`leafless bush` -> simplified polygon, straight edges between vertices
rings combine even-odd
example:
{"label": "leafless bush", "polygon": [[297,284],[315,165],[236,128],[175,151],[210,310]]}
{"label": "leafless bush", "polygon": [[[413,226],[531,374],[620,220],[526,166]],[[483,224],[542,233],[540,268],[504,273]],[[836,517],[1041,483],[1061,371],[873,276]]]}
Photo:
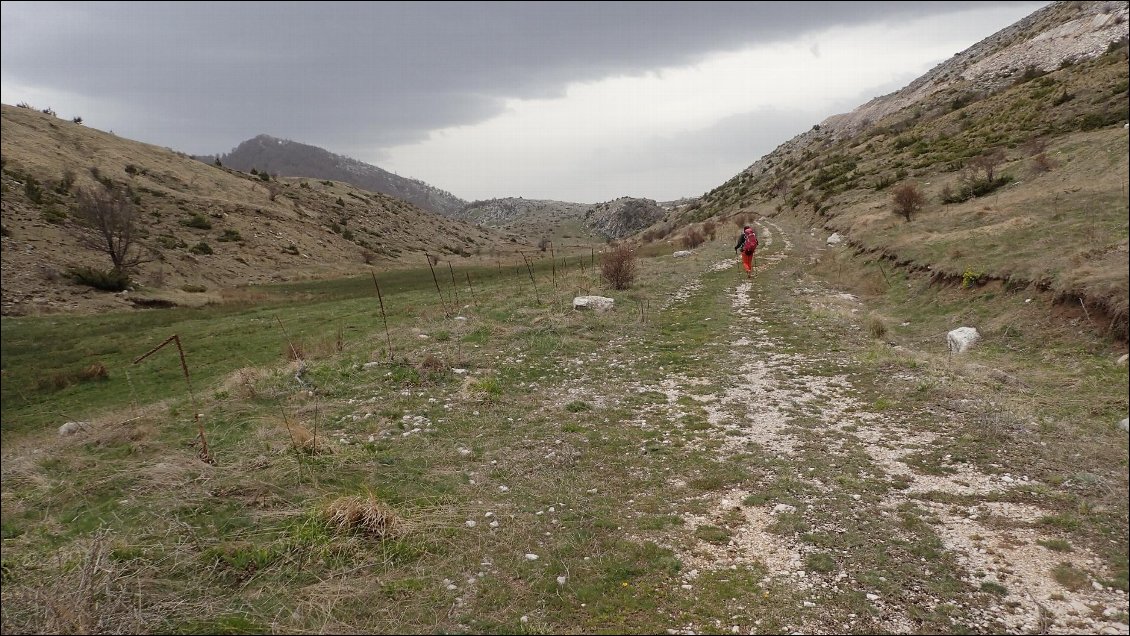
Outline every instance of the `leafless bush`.
{"label": "leafless bush", "polygon": [[692,227],[687,229],[684,233],[682,240],[682,244],[685,249],[693,249],[705,242],[705,238],[701,232],[697,229]]}
{"label": "leafless bush", "polygon": [[619,290],[628,289],[635,280],[637,273],[635,254],[628,244],[618,244],[601,256],[601,271],[603,280],[614,289]]}
{"label": "leafless bush", "polygon": [[138,265],[151,259],[138,242],[140,231],[136,209],[130,201],[118,191],[84,189],[77,193],[77,204],[74,216],[78,222],[75,227],[78,239],[84,246],[100,251],[111,258],[113,265],[113,271],[125,275]]}
{"label": "leafless bush", "polygon": [[716,239],[717,226],[713,220],[708,220],[703,223],[702,228],[703,233],[712,241]]}
{"label": "leafless bush", "polygon": [[905,218],[907,222],[911,221],[913,213],[920,210],[926,199],[916,184],[912,182],[908,182],[895,187],[892,192],[892,200],[895,212]]}

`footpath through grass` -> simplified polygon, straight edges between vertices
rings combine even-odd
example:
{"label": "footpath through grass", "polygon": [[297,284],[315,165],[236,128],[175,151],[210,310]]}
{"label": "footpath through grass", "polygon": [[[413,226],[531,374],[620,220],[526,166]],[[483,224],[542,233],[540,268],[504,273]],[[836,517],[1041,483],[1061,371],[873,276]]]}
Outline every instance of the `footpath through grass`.
{"label": "footpath through grass", "polygon": [[[927,346],[900,351],[872,337],[863,305],[801,271],[805,247],[791,244],[784,228],[769,223],[755,279],[746,281],[725,241],[707,244],[688,259],[646,258],[631,292],[600,291],[588,272],[537,272],[537,296],[525,271],[488,279],[456,301],[448,280],[442,308],[433,286],[389,293],[391,356],[374,296],[289,304],[282,318],[292,342],[285,343],[270,305],[175,327],[187,343],[215,341],[215,359],[227,348],[262,349],[196,385],[215,466],[197,459],[190,406],[183,391],[163,394],[158,405],[123,403],[73,437],[31,432],[49,423],[47,400],[4,403],[23,425],[5,438],[3,469],[3,626],[5,631],[505,633],[822,632],[984,632],[1116,626],[1126,614],[1103,614],[1126,588],[1126,437],[1064,442],[1065,431],[1093,430],[1096,415],[1075,423],[1054,414],[1017,429],[1023,397],[999,392],[999,384],[933,357]],[[616,297],[617,311],[600,314],[572,311],[572,295],[589,291]],[[300,383],[283,350],[299,342],[306,355]],[[1076,452],[1091,481],[1051,459]],[[169,352],[162,381],[173,387],[180,369]],[[1078,600],[1092,614],[1076,616],[1063,609]],[[976,549],[1012,562],[1008,572]],[[172,324],[153,324],[154,339]]]}

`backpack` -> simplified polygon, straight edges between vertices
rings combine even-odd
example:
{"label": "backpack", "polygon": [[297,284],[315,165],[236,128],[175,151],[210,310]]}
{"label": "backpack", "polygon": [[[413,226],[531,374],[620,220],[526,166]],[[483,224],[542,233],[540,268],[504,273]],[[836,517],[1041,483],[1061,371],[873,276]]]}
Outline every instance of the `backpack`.
{"label": "backpack", "polygon": [[753,254],[758,246],[758,240],[755,232],[751,231],[745,235],[745,241],[742,248],[743,254]]}

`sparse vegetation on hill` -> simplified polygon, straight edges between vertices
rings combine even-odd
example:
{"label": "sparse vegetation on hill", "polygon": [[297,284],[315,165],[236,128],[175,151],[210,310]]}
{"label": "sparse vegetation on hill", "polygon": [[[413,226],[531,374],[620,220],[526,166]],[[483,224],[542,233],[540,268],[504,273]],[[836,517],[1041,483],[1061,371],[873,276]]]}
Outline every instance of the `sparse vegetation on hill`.
{"label": "sparse vegetation on hill", "polygon": [[[195,161],[178,152],[134,142],[31,109],[3,106],[3,308],[4,314],[133,306],[130,302],[201,302],[218,297],[186,298],[176,291],[188,284],[218,289],[243,284],[354,274],[373,263],[396,268],[419,262],[424,251],[456,259],[506,255],[523,246],[524,240],[430,214],[404,201],[334,181],[273,180],[260,166],[255,175]],[[135,213],[125,256],[121,244],[92,247],[79,241],[81,228],[98,226],[84,221],[78,193],[113,193],[118,205]],[[119,281],[108,288],[137,288],[125,296],[92,296],[69,284],[68,272],[97,272],[112,250],[113,268],[125,266],[127,277],[83,275],[77,278],[106,290],[105,280]],[[127,261],[142,253],[154,260],[129,267]]]}
{"label": "sparse vegetation on hill", "polygon": [[[1103,331],[1125,342],[1128,336],[1127,159],[1128,78],[1126,4],[1100,3],[1057,3],[946,62],[900,92],[873,100],[849,114],[833,117],[774,150],[694,204],[678,210],[671,222],[678,225],[755,213],[767,216],[789,215],[826,232],[843,234],[854,249],[877,255],[892,264],[931,271],[940,282],[959,282],[970,267],[982,273],[980,281],[1002,281],[1011,289],[1036,288],[1054,290],[1066,305],[1085,305]],[[904,202],[892,204],[904,220],[902,224],[880,212],[901,196]],[[890,187],[910,180],[920,185],[915,197],[902,184],[892,196]],[[1062,59],[1053,67],[1031,62],[1046,59]]]}
{"label": "sparse vegetation on hill", "polygon": [[219,162],[233,169],[249,171],[267,182],[271,175],[331,180],[347,183],[359,189],[385,194],[410,203],[421,209],[437,214],[450,215],[466,203],[452,194],[416,179],[402,177],[361,161],[335,154],[318,147],[264,135],[259,135],[240,144],[227,154],[199,158],[208,163]]}

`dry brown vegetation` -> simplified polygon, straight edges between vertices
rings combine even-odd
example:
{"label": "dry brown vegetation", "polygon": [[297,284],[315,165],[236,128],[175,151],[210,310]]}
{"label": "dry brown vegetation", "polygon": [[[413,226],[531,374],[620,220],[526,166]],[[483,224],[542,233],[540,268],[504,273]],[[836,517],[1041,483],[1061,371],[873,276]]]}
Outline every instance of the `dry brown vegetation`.
{"label": "dry brown vegetation", "polygon": [[[394,268],[417,264],[424,249],[464,263],[489,263],[524,246],[512,236],[433,215],[402,201],[335,182],[288,178],[266,182],[257,176],[193,160],[182,153],[129,140],[32,109],[3,105],[2,172],[4,314],[86,310],[102,307],[131,307],[130,298],[177,303],[183,300],[176,291],[188,285],[218,290],[239,285],[357,275],[365,263]],[[136,232],[126,241],[92,248],[78,240],[83,209],[76,192],[105,193],[118,192],[116,208],[135,210]],[[153,252],[156,259],[133,267],[133,281],[144,288],[131,297],[88,293],[62,276],[70,268],[106,269],[111,248],[114,266],[129,266],[139,254]]]}

